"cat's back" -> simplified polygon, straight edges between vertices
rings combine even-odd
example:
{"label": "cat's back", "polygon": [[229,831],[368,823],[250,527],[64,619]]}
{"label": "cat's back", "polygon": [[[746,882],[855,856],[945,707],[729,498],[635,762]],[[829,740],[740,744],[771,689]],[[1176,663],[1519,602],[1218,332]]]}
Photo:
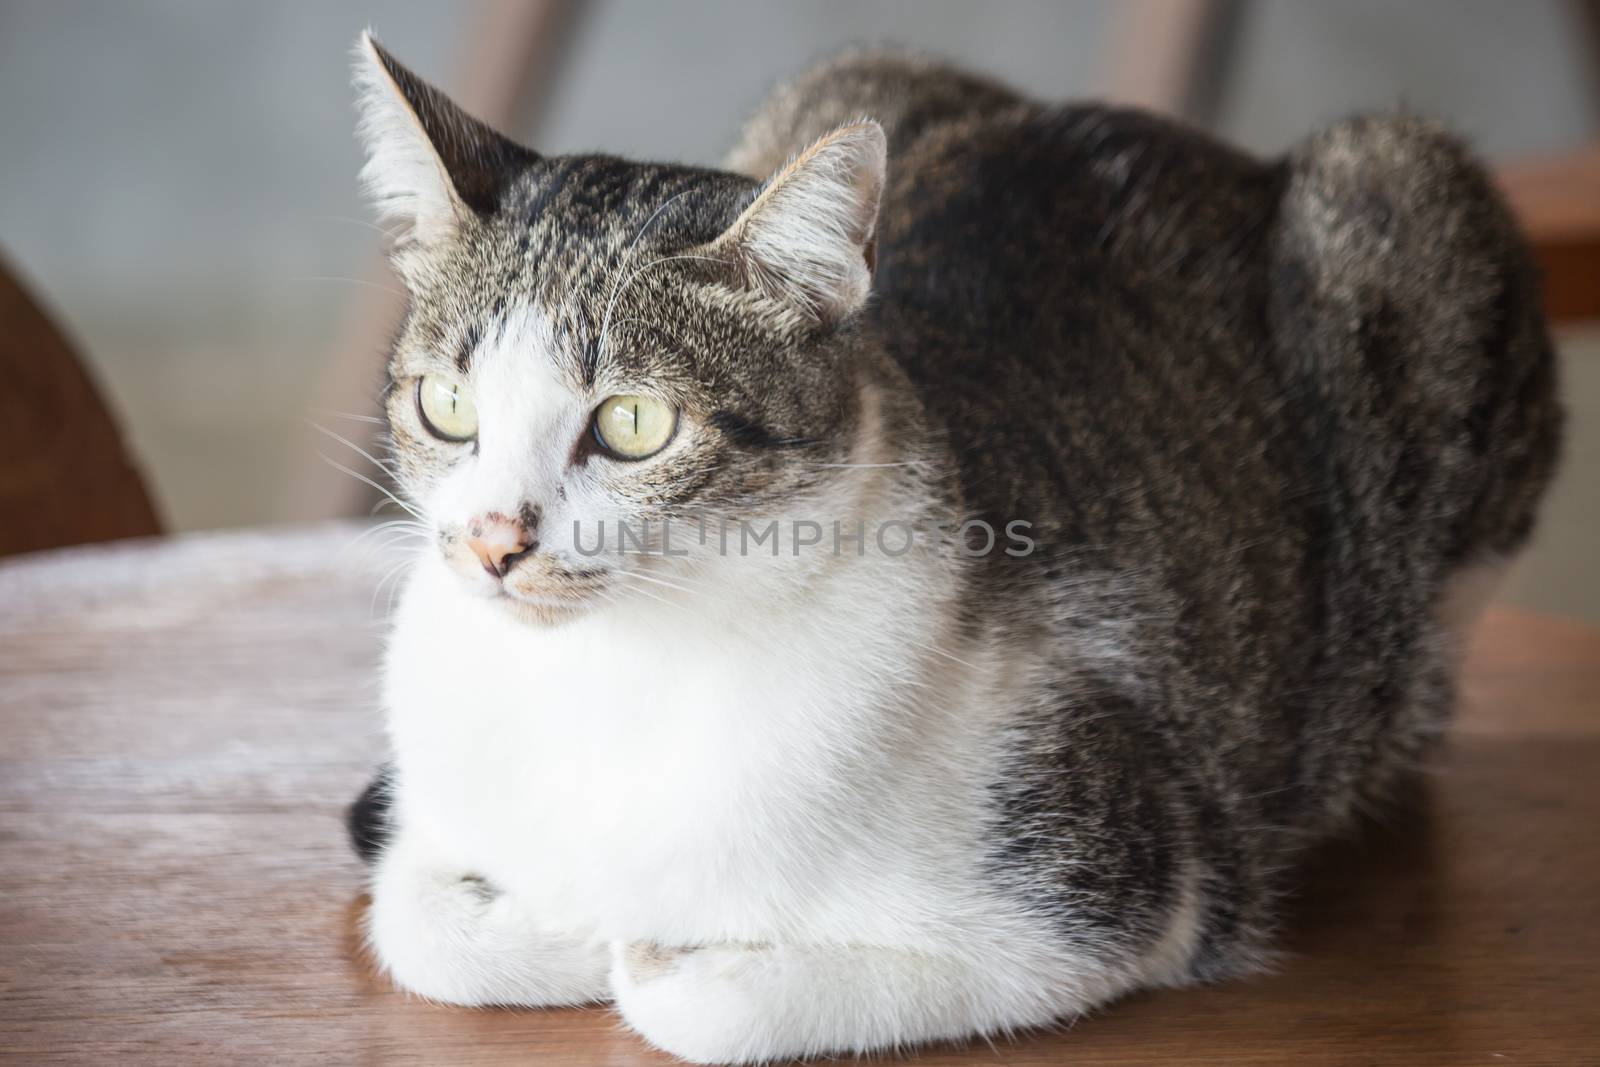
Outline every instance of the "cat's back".
{"label": "cat's back", "polygon": [[[1040,489],[1064,476],[1059,464],[1092,454],[1095,476],[1116,477],[1117,458],[1103,447],[1071,448],[1070,432],[1109,422],[1132,439],[1217,437],[1196,402],[1236,395],[1241,380],[1260,379],[1261,364],[1241,338],[1256,329],[1267,285],[1259,248],[1285,182],[1284,166],[1253,159],[1197,132],[1147,113],[1095,105],[1046,106],[988,80],[930,60],[896,53],[854,52],[822,64],[775,91],[757,112],[728,163],[754,176],[770,171],[818,135],[864,115],[879,120],[888,135],[888,177],[880,212],[871,318],[889,353],[970,468],[962,480],[989,495],[972,506],[1051,518]],[[1242,437],[1271,436],[1258,425],[1238,425]]]}
{"label": "cat's back", "polygon": [[[1129,558],[1098,558],[1100,567],[1149,566],[1175,539],[1223,553],[1234,540],[1264,541],[1292,552],[1277,503],[1304,485],[1292,485],[1282,376],[1268,349],[1264,313],[1272,283],[1265,250],[1288,174],[1283,164],[1256,160],[1209,137],[1149,113],[1094,104],[1048,106],[1012,96],[1008,105],[982,104],[938,120],[890,126],[890,172],[880,222],[873,325],[962,467],[965,508],[974,513],[1027,518],[1056,546],[1122,545]],[[1270,586],[1280,568],[1275,560],[1260,576]]]}
{"label": "cat's back", "polygon": [[[1213,278],[1227,256],[1214,242],[1264,220],[1281,185],[1282,167],[1255,160],[1202,134],[1148,113],[1093,104],[1054,106],[1032,100],[997,82],[921,56],[893,51],[849,51],[775,89],[746,124],[741,139],[724,161],[729,168],[760,179],[830,130],[868,116],[882,124],[888,138],[889,176],[880,214],[875,295],[880,306],[911,302],[984,319],[992,328],[995,313],[1039,304],[1062,292],[1098,297],[1114,286],[1160,279],[1167,282],[1188,249],[1209,250]],[[1175,214],[1185,215],[1184,226],[1169,225]]]}
{"label": "cat's back", "polygon": [[1443,129],[1411,116],[1382,116],[1335,123],[1276,159],[1260,160],[1159,116],[1100,105],[1044,106],[976,77],[920,60],[857,54],[818,68],[777,93],[750,126],[742,158],[764,168],[816,135],[863,114],[881,119],[889,136],[889,170],[879,221],[877,266],[868,323],[956,462],[965,513],[1031,520],[1044,550],[1003,572],[1011,592],[1034,593],[1069,573],[1135,574],[1156,600],[1140,617],[1176,619],[1151,647],[1170,648],[1197,684],[1187,702],[1201,708],[1214,691],[1261,709],[1236,741],[1263,754],[1262,782],[1282,779],[1281,754],[1298,751],[1307,798],[1336,812],[1346,809],[1357,755],[1392,746],[1404,763],[1447,703],[1434,626],[1450,582],[1479,561],[1505,558],[1524,541],[1557,452],[1561,420],[1552,358],[1527,249],[1483,168]]}
{"label": "cat's back", "polygon": [[996,115],[1027,105],[1023,97],[999,83],[911,53],[876,50],[850,50],[813,67],[792,80],[778,85],[744,125],[738,142],[723,160],[726,168],[761,180],[827,132],[867,116],[879,122],[888,136],[891,159],[926,134],[960,120]]}
{"label": "cat's back", "polygon": [[[879,336],[962,461],[972,507],[1068,519],[1060,486],[1095,484],[1114,492],[1131,483],[1157,504],[1195,520],[1194,486],[1208,483],[1236,535],[1254,498],[1283,516],[1290,501],[1329,491],[1363,467],[1377,473],[1357,504],[1376,510],[1396,489],[1379,478],[1399,467],[1420,471],[1434,505],[1384,519],[1433,542],[1426,550],[1451,564],[1484,550],[1506,555],[1526,537],[1535,501],[1555,460],[1561,417],[1529,253],[1484,168],[1438,125],[1406,115],[1353,118],[1319,131],[1277,159],[1259,159],[1156,114],[1095,104],[1047,105],[945,64],[893,52],[851,52],[818,66],[775,92],[752,119],[729,163],[756,175],[767,172],[818,135],[865,115],[880,120],[889,138],[888,173],[879,222],[872,316]],[[1114,517],[1079,514],[1085,541],[1126,533]]]}

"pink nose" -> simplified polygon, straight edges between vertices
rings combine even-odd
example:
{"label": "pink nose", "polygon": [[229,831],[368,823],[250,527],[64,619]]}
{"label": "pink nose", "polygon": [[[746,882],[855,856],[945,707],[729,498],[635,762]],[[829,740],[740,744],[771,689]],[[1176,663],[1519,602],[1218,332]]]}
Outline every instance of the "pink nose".
{"label": "pink nose", "polygon": [[477,556],[485,571],[495,578],[502,578],[536,546],[533,538],[523,525],[497,513],[493,513],[469,522],[466,544]]}

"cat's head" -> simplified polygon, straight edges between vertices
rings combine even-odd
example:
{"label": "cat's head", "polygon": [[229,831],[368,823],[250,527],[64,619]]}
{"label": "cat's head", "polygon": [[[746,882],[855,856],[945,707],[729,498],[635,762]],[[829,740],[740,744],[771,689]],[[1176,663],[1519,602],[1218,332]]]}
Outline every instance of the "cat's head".
{"label": "cat's head", "polygon": [[659,552],[580,551],[625,523],[646,534],[668,516],[774,516],[816,497],[862,436],[863,396],[851,359],[855,320],[869,293],[886,142],[878,125],[867,120],[828,134],[765,182],[707,169],[634,163],[599,155],[544,157],[514,143],[464,113],[363,34],[355,56],[362,134],[370,158],[362,176],[381,215],[401,228],[392,256],[410,299],[389,365],[386,409],[398,480],[468,590],[500,599],[525,619],[549,621],[651,588],[648,574],[677,565]]}

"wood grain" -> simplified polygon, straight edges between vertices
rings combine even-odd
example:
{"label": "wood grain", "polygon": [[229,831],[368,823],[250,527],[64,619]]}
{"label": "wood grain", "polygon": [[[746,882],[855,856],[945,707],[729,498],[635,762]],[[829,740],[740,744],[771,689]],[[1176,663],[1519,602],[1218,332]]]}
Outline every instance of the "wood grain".
{"label": "wood grain", "polygon": [[0,433],[0,555],[156,533],[161,530],[148,494],[106,405],[62,332],[23,288],[10,268],[0,260]]}
{"label": "wood grain", "polygon": [[[204,1062],[663,1064],[604,1011],[472,1011],[421,1004],[372,975],[354,929],[362,904],[362,871],[345,846],[338,817],[380,751],[373,685],[383,599],[348,544],[355,528],[334,526],[273,534],[241,534],[71,550],[0,563],[0,1058],[25,1063]],[[927,1050],[917,1063],[1339,1065],[1600,1063],[1600,856],[1600,636],[1573,623],[1503,611],[1488,618],[1471,657],[1462,715],[1449,743],[1424,776],[1416,803],[1386,827],[1314,857],[1274,975],[1217,987],[1136,995],[1063,1033],[1025,1036],[997,1048]]]}

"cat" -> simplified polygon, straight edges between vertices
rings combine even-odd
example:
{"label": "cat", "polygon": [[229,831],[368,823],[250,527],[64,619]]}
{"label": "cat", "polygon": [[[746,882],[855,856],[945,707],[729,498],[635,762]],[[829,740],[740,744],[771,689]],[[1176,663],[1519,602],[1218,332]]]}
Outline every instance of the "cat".
{"label": "cat", "polygon": [[689,1061],[737,1064],[1011,1034],[1075,1017],[1132,990],[1247,975],[1270,961],[1276,911],[1299,854],[1388,800],[1445,726],[1465,633],[1499,569],[1527,539],[1561,438],[1556,372],[1528,253],[1492,183],[1457,140],[1415,116],[1360,117],[1329,126],[1279,159],[1262,162],[1163,118],[1108,106],[1043,106],[991,81],[918,57],[856,51],[777,89],[719,170],[534,153],[475,121],[364,35],[355,60],[368,188],[383,218],[404,228],[392,256],[410,299],[383,393],[395,475],[424,536],[392,619],[382,683],[393,759],[350,814],[352,839],[372,863],[369,944],[399,987],[464,1006],[610,1003],[644,1040]]}

